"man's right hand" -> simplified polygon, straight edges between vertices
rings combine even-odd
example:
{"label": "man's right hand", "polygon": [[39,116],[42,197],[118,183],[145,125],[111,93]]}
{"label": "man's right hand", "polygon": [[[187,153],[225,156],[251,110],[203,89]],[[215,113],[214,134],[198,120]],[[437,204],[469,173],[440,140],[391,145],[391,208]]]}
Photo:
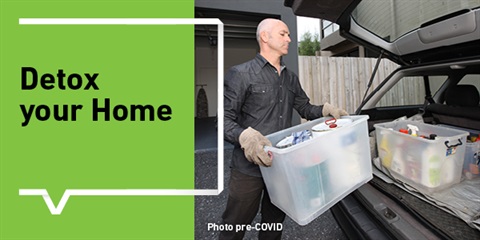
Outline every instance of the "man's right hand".
{"label": "man's right hand", "polygon": [[272,146],[271,142],[264,136],[261,133],[250,127],[246,128],[239,136],[239,140],[241,147],[244,151],[245,156],[249,161],[254,163],[258,165],[267,167],[271,166],[272,160],[264,150],[264,146]]}

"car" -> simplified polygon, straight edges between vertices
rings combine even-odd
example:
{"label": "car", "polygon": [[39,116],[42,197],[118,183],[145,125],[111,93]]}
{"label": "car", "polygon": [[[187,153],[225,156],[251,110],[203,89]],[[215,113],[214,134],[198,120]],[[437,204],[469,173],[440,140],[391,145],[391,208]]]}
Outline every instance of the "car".
{"label": "car", "polygon": [[[355,113],[369,116],[368,125],[373,148],[372,159],[373,179],[333,206],[330,210],[349,239],[480,239],[480,176],[478,172],[480,142],[474,142],[480,133],[480,107],[479,103],[480,81],[480,1],[448,0],[439,1],[419,0],[412,1],[398,0],[383,1],[373,0],[285,0],[284,5],[292,9],[296,15],[323,19],[338,24],[340,35],[379,54],[380,58],[387,58],[401,65],[365,96]],[[445,143],[447,150],[445,163],[449,159],[448,150],[465,149],[465,157],[457,158],[453,165],[443,166],[437,181],[446,181],[448,174],[444,171],[453,171],[458,181],[449,182],[441,188],[422,189],[422,185],[408,178],[405,173],[398,172],[384,163],[386,156],[378,140],[392,123],[405,121],[432,126],[438,131],[451,131],[455,134],[466,134],[456,142]],[[423,149],[403,148],[403,163],[409,161],[407,156]],[[422,173],[433,175],[432,170],[416,169]],[[445,154],[442,149],[432,154]],[[395,140],[402,137],[395,132]],[[407,129],[407,135],[413,133]]]}

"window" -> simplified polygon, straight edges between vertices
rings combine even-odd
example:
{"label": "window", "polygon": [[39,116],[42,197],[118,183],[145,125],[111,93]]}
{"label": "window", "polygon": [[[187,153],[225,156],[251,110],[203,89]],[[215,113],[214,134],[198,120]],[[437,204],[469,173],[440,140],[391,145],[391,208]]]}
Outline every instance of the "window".
{"label": "window", "polygon": [[478,89],[476,90],[480,92],[480,75],[467,75],[462,78],[462,80],[457,84],[468,85],[473,85]]}
{"label": "window", "polygon": [[415,0],[403,1],[390,1],[368,0],[363,0],[351,14],[357,23],[381,38],[387,41],[394,41],[405,34],[413,30],[418,28],[423,24],[436,19],[439,17],[465,9],[473,9],[479,7],[479,1],[465,0],[451,0],[419,1]]}
{"label": "window", "polygon": [[[388,90],[388,92],[382,96],[382,98],[377,102],[376,107],[386,107],[399,106],[416,105],[420,105],[424,103],[425,99],[425,87],[424,83],[423,76],[407,76],[399,80],[395,86]],[[447,78],[447,76],[429,76],[429,80],[431,92],[433,94],[436,92]]]}
{"label": "window", "polygon": [[339,26],[336,24],[329,21],[323,20],[322,19],[323,25],[322,31],[323,33],[323,37],[325,37],[331,34],[339,29]]}

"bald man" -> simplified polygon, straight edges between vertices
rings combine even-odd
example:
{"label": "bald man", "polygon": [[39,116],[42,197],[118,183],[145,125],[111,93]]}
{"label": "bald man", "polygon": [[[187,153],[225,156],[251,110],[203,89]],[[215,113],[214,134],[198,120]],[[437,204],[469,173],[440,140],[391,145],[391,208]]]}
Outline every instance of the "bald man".
{"label": "bald man", "polygon": [[[224,224],[233,225],[233,231],[224,231],[220,233],[220,239],[242,239],[246,231],[236,231],[236,229],[247,229],[240,226],[250,225],[257,213],[261,204],[261,223],[282,223],[286,215],[271,202],[260,172],[259,166],[269,167],[273,162],[263,149],[267,145],[271,146],[270,141],[263,136],[292,126],[292,116],[294,108],[303,118],[310,120],[329,115],[338,118],[343,115],[348,115],[345,111],[326,103],[320,106],[310,104],[309,99],[301,87],[297,75],[288,69],[282,61],[282,57],[288,53],[288,48],[291,41],[289,29],[285,23],[277,19],[266,19],[258,24],[256,35],[260,47],[260,51],[253,60],[233,67],[225,74],[224,85],[225,139],[234,144],[231,166],[231,175],[228,188],[229,194],[226,208],[222,216]],[[259,239],[281,239],[281,230],[279,231],[259,231]]]}

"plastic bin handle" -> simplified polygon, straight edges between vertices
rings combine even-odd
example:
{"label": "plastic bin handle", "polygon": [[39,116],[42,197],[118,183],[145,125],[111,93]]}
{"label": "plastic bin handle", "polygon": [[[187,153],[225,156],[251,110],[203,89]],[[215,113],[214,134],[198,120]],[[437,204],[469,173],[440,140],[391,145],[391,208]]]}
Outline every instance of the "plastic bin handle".
{"label": "plastic bin handle", "polygon": [[267,154],[270,158],[270,160],[273,160],[273,152],[269,151],[267,151]]}
{"label": "plastic bin handle", "polygon": [[451,148],[456,147],[462,145],[462,143],[461,139],[458,139],[458,142],[460,142],[454,145],[449,145],[451,146],[448,145],[449,141],[447,141],[449,140],[445,141],[445,145],[447,148]]}
{"label": "plastic bin handle", "polygon": [[273,160],[273,153],[270,149],[274,148],[270,146],[264,146],[264,150],[267,154],[269,156],[270,160]]}

